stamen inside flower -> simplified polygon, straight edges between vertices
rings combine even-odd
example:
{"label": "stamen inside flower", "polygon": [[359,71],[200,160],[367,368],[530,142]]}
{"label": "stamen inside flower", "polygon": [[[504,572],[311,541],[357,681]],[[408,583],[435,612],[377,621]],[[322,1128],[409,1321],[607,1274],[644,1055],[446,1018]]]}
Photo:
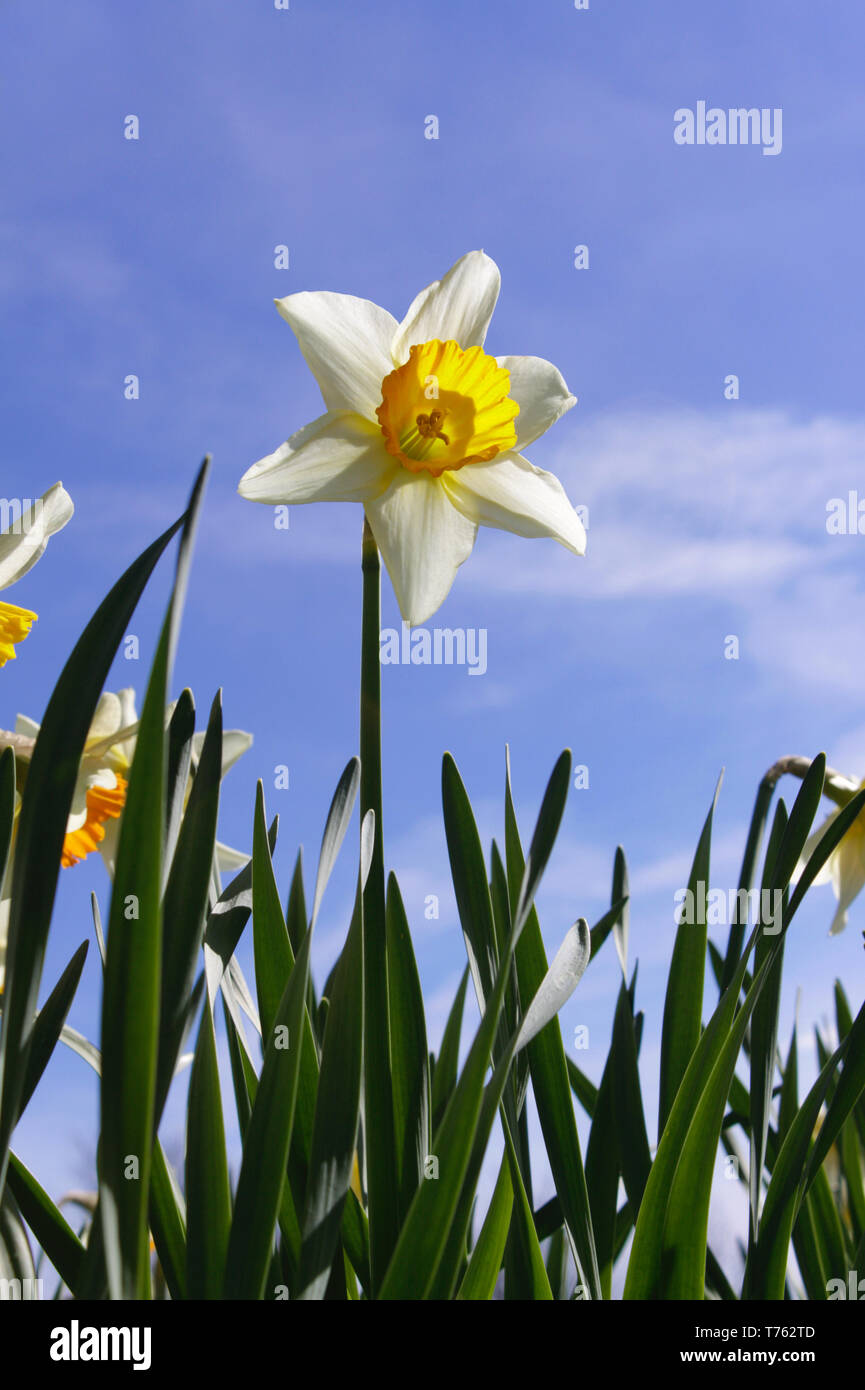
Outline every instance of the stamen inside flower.
{"label": "stamen inside flower", "polygon": [[[83,822],[65,834],[61,858],[62,867],[69,867],[82,861],[90,853],[96,850],[105,837],[104,822],[120,817],[125,804],[127,784],[123,778],[109,772],[94,777],[86,791],[86,810],[83,815],[74,818]],[[103,785],[111,777],[115,785]]]}
{"label": "stamen inside flower", "polygon": [[33,622],[37,620],[37,614],[31,611],[0,601],[0,667],[10,660],[16,658],[15,645],[23,641],[29,633]]}
{"label": "stamen inside flower", "polygon": [[389,453],[411,472],[427,471],[436,476],[474,462],[487,462],[516,444],[514,422],[520,406],[509,396],[511,374],[478,346],[463,351],[455,341],[432,340],[411,347],[408,360],[382,381],[382,401],[376,411]]}

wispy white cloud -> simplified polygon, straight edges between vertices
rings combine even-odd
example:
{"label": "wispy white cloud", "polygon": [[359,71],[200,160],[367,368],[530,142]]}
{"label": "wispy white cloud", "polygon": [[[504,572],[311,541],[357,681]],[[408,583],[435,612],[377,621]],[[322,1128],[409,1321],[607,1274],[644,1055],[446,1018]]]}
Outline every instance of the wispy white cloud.
{"label": "wispy white cloud", "polygon": [[837,737],[827,750],[828,760],[831,766],[851,777],[865,777],[865,724],[858,724]]}
{"label": "wispy white cloud", "polygon": [[[573,585],[583,596],[610,597],[704,593],[724,596],[753,586],[770,587],[806,566],[831,568],[851,557],[854,537],[828,537],[825,526],[827,501],[856,487],[865,441],[865,420],[822,417],[799,421],[783,410],[748,410],[731,401],[725,411],[706,413],[675,407],[656,411],[626,411],[599,416],[580,428],[576,414],[567,418],[569,440],[536,460],[560,475],[575,502],[589,506],[589,552]],[[473,582],[546,592],[571,587],[572,560],[564,568],[550,562],[523,564],[516,570],[498,553],[471,568]]]}
{"label": "wispy white cloud", "polygon": [[103,227],[83,223],[67,216],[60,225],[48,223],[40,217],[7,216],[0,225],[0,296],[18,301],[22,295],[31,296],[38,292],[49,294],[69,308],[85,309],[88,315],[115,310],[122,297],[130,293],[134,280],[134,266],[130,257],[119,254]]}
{"label": "wispy white cloud", "polygon": [[[865,536],[827,533],[828,503],[857,489],[865,445],[865,419],[825,416],[799,420],[786,411],[742,409],[732,401],[724,412],[703,413],[680,409],[598,416],[582,429],[571,428],[568,443],[536,460],[560,475],[574,501],[589,507],[588,557],[577,561],[554,545],[540,542],[515,566],[510,537],[490,536],[465,568],[465,584],[485,593],[506,593],[510,603],[565,597],[584,605],[592,601],[712,603],[714,619],[740,639],[740,655],[780,682],[792,681],[849,696],[862,688],[859,636],[865,609],[862,559]],[[676,608],[665,609],[665,626],[675,625]]]}
{"label": "wispy white cloud", "polygon": [[[536,461],[560,475],[575,503],[589,506],[589,548],[586,560],[578,560],[550,542],[535,542],[529,547],[512,537],[481,531],[481,543],[460,574],[460,584],[530,600],[565,594],[581,599],[703,597],[748,604],[756,597],[783,593],[789,585],[857,577],[860,543],[865,549],[865,538],[826,534],[827,502],[856,488],[865,446],[865,421],[823,417],[799,422],[783,411],[754,411],[731,403],[726,412],[707,414],[677,408],[655,413],[629,412],[599,417],[581,428],[575,416],[568,417],[568,445],[535,453]],[[304,557],[331,561],[344,554],[341,536],[335,539],[333,525],[316,524],[292,508],[292,543],[303,547]],[[259,528],[241,528],[232,548],[260,547]],[[329,508],[329,517],[342,533],[353,510]],[[514,546],[520,545],[520,564],[514,564]]]}

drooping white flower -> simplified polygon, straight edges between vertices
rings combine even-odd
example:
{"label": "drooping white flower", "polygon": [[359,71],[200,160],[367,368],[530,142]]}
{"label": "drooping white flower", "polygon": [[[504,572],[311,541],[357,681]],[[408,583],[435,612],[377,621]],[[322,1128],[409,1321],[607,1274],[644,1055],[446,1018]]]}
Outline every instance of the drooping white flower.
{"label": "drooping white flower", "polygon": [[464,255],[446,274],[417,295],[402,322],[370,301],[339,293],[303,292],[276,301],[321,389],[327,412],[294,434],[278,450],[252,466],[242,477],[238,491],[247,499],[272,504],[342,501],[361,502],[391,578],[403,617],[413,625],[425,621],[445,600],[459,567],[471,553],[479,524],[529,537],[552,537],[577,555],[585,554],[586,538],[582,523],[556,477],[532,465],[521,453],[576,403],[554,365],[538,357],[490,357],[482,348],[501,284],[498,268],[481,250]]}
{"label": "drooping white flower", "polygon": [[[0,590],[7,589],[27,573],[43,554],[50,537],[65,526],[73,514],[73,503],[61,483],[57,483],[39,499],[23,506],[17,502],[10,519],[9,506],[6,502],[5,528],[0,534]],[[16,657],[15,646],[26,638],[38,615],[33,611],[0,601],[0,666]]]}
{"label": "drooping white flower", "polygon": [[[865,886],[865,811],[861,811],[854,820],[813,881],[814,885],[832,883],[838,906],[830,927],[830,935],[839,934],[847,925],[849,907]],[[798,880],[806,863],[824,835],[840,813],[840,806],[825,819],[819,830],[808,838],[793,876],[793,882]],[[851,795],[865,787],[865,779],[860,783],[851,780],[844,790]]]}

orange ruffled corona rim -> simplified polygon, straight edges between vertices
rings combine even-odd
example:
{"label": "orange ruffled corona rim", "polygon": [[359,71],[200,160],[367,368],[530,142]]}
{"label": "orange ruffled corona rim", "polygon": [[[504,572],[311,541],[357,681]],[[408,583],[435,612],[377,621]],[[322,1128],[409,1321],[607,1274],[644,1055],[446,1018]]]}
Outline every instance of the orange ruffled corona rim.
{"label": "orange ruffled corona rim", "polygon": [[474,462],[487,462],[516,445],[514,422],[520,406],[509,396],[511,374],[478,346],[463,351],[454,340],[435,340],[411,347],[408,361],[385,377],[382,383],[382,401],[376,412],[384,436],[387,451],[411,472],[427,471],[435,477]]}
{"label": "orange ruffled corona rim", "polygon": [[83,825],[65,835],[61,859],[62,867],[70,867],[80,862],[90,853],[96,851],[105,837],[104,822],[120,817],[125,804],[127,783],[122,777],[116,776],[116,787],[110,788],[96,785],[89,788],[86,795],[86,819]]}

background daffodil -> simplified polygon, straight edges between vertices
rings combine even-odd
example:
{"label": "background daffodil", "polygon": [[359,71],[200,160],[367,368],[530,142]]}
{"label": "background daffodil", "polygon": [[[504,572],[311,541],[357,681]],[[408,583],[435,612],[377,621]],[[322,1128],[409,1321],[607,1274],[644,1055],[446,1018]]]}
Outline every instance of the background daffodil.
{"label": "background daffodil", "polygon": [[[64,842],[62,864],[67,867],[79,862],[95,849],[99,851],[109,871],[113,875],[121,815],[139,727],[134,689],[126,688],[116,693],[106,691],[100,698],[88,735],[80,765]],[[253,743],[252,735],[239,730],[226,730],[223,735],[222,771],[223,776]],[[40,726],[25,716],[18,715],[15,728],[13,743],[19,765],[27,761]],[[245,863],[249,856],[217,842],[218,868],[227,872]],[[193,735],[193,764],[197,763],[204,740],[204,733]]]}
{"label": "background daffodil", "polygon": [[[849,907],[865,886],[865,812],[861,812],[855,819],[813,881],[814,885],[832,883],[838,905],[830,927],[830,935],[838,935],[847,925]],[[825,819],[818,831],[811,835],[805,845],[792,880],[797,881],[809,857],[842,810],[840,806]],[[865,780],[859,783],[851,779],[843,779],[835,775],[835,783],[848,800],[858,791],[865,787]]]}
{"label": "background daffodil", "polygon": [[[34,503],[24,507],[0,534],[0,590],[7,589],[28,572],[45,551],[49,537],[67,525],[74,511],[71,499],[59,481]],[[16,656],[15,646],[25,639],[38,615],[30,610],[0,600],[0,667]]]}
{"label": "background daffodil", "polygon": [[481,251],[472,251],[415,298],[402,322],[370,301],[337,292],[302,292],[276,301],[321,389],[327,411],[246,472],[238,488],[244,498],[269,504],[339,501],[360,501],[391,578],[403,617],[414,625],[427,620],[447,597],[458,568],[471,554],[479,524],[507,530],[526,537],[551,537],[579,556],[585,553],[585,529],[556,477],[532,465],[521,453],[576,403],[554,365],[538,357],[490,357],[482,348],[501,285],[498,267]]}
{"label": "background daffodil", "polygon": [[[71,867],[98,850],[113,879],[120,824],[139,726],[133,688],[126,688],[116,693],[106,692],[100,697],[81,759],[62,852],[62,866]],[[0,732],[0,747],[13,746],[21,785],[26,779],[26,771],[40,727],[35,721],[19,714],[13,734]],[[14,852],[14,838],[0,893],[0,993],[3,989]],[[222,776],[251,746],[254,736],[241,730],[226,730],[223,735]],[[216,860],[219,873],[234,872],[248,862],[249,855],[216,841]],[[192,767],[198,765],[205,734],[194,734],[192,742]],[[20,791],[15,792],[15,827],[21,800]],[[191,776],[186,791],[186,800],[191,788]],[[170,718],[172,705],[165,716]]]}

